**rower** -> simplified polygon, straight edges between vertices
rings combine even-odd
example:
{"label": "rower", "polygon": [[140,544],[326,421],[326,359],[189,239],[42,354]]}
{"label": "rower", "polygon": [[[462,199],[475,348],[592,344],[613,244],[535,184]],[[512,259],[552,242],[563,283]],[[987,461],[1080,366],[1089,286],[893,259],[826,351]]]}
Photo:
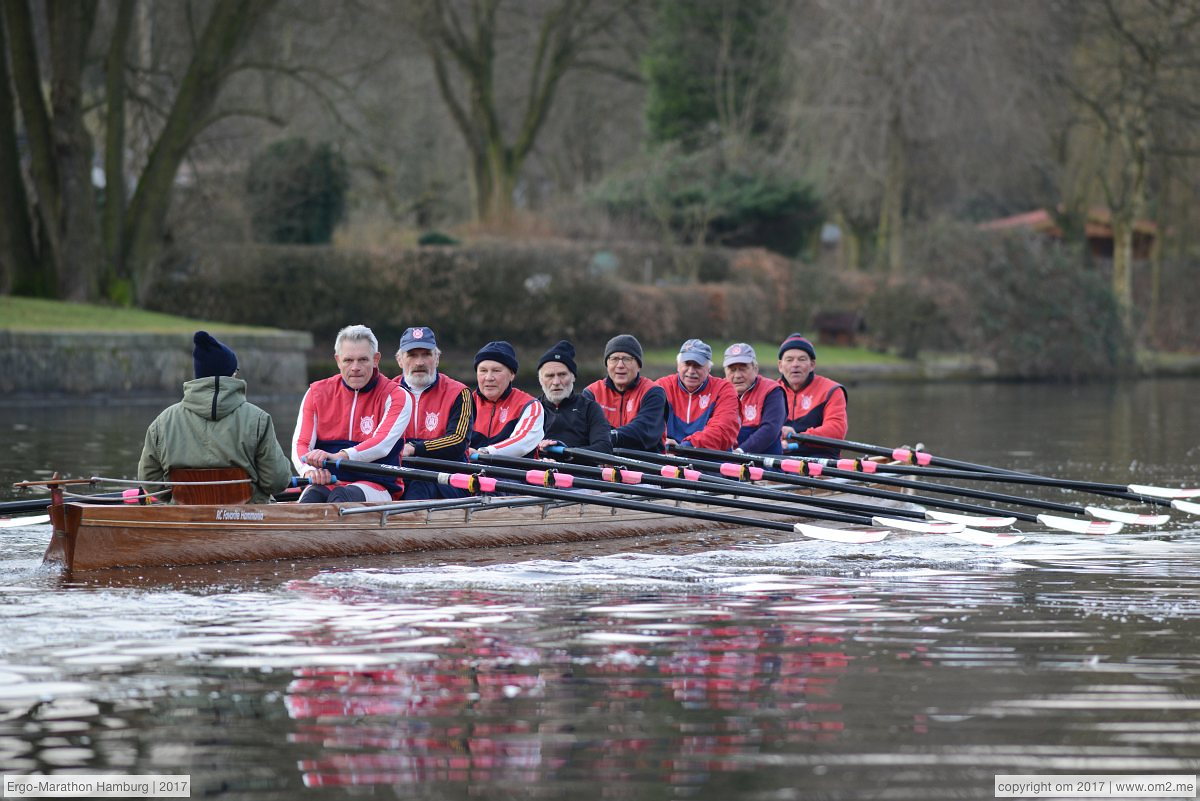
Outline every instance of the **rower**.
{"label": "rower", "polygon": [[604,355],[607,378],[594,382],[584,389],[582,394],[595,400],[600,406],[611,428],[610,436],[613,447],[661,452],[665,426],[666,398],[664,391],[651,380],[640,375],[643,361],[643,348],[633,335],[621,334],[610,339],[605,347]]}
{"label": "rower", "polygon": [[689,339],[683,343],[677,356],[677,373],[659,379],[657,383],[666,393],[668,408],[666,427],[666,443],[669,447],[677,444],[716,450],[730,450],[736,445],[740,423],[737,393],[731,384],[724,379],[711,375],[712,353],[710,346],[699,339]]}
{"label": "rower", "polygon": [[473,431],[470,441],[470,454],[480,453],[522,457],[532,453],[543,439],[544,411],[542,405],[529,394],[513,386],[519,365],[513,346],[505,340],[486,343],[476,354],[474,361],[478,387],[473,394],[475,411]]}
{"label": "rower", "polygon": [[[786,407],[786,418],[781,430],[781,438],[786,448],[791,434],[802,433],[841,439],[845,437],[848,431],[846,390],[842,385],[815,373],[816,360],[815,349],[811,342],[800,333],[792,333],[782,343],[779,350],[778,369],[781,375],[779,383],[784,388]],[[802,443],[793,453],[803,456],[837,458],[841,451],[835,447]]]}
{"label": "rower", "polygon": [[539,451],[555,445],[586,448],[595,452],[611,453],[610,426],[603,411],[595,400],[574,391],[577,372],[575,347],[568,340],[561,340],[544,353],[538,364],[538,379],[544,393],[540,399],[546,415],[544,438],[539,445]]}
{"label": "rower", "polygon": [[[167,481],[172,472],[184,469],[238,468],[251,480],[250,502],[264,503],[288,485],[292,474],[287,458],[277,439],[272,418],[268,413],[246,400],[246,382],[238,376],[238,361],[235,352],[204,331],[196,331],[193,338],[194,379],[183,383],[183,400],[162,411],[148,427],[138,467],[139,481]],[[241,501],[243,487],[235,486],[229,487]],[[152,494],[157,488],[146,487]]]}
{"label": "rower", "polygon": [[785,402],[783,389],[776,383],[762,378],[754,349],[748,343],[735,343],[725,350],[723,360],[725,377],[737,392],[741,425],[737,439],[737,452],[764,454],[782,454],[782,449],[779,433],[785,418]]}
{"label": "rower", "polygon": [[[438,371],[441,353],[433,330],[424,326],[407,327],[402,336],[395,358],[403,373],[395,380],[413,396],[414,408],[407,428],[401,457],[415,456],[462,462],[466,461],[474,408],[470,389],[464,384]],[[465,497],[468,493],[464,490],[428,481],[411,480],[405,482],[404,500]]]}
{"label": "rower", "polygon": [[337,469],[337,460],[350,460],[398,466],[403,434],[410,420],[413,403],[410,393],[377,370],[380,358],[377,339],[369,327],[352,324],[340,330],[335,340],[334,354],[339,373],[311,384],[302,400],[292,442],[292,459],[300,474],[312,482],[299,499],[304,502],[387,501],[402,491],[402,483],[397,479]]}

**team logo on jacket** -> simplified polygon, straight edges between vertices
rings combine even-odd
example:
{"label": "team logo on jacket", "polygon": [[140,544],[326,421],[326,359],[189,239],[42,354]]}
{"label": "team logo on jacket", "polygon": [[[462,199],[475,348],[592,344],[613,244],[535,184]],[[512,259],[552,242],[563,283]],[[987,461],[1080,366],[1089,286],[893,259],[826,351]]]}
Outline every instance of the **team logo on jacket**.
{"label": "team logo on jacket", "polygon": [[499,421],[504,424],[507,420],[509,410],[506,408],[502,408],[499,413]]}
{"label": "team logo on jacket", "polygon": [[756,405],[749,404],[744,407],[743,414],[744,419],[748,422],[755,420],[757,417],[757,410]]}
{"label": "team logo on jacket", "polygon": [[709,404],[710,400],[710,395],[706,394],[706,395],[699,397],[699,407],[701,411],[705,410]]}
{"label": "team logo on jacket", "polygon": [[626,407],[626,412],[632,412],[634,407],[634,402],[632,398],[627,400]]}
{"label": "team logo on jacket", "polygon": [[430,432],[435,431],[438,425],[439,415],[437,412],[427,412],[424,422],[425,429]]}
{"label": "team logo on jacket", "polygon": [[372,415],[365,415],[360,418],[360,431],[364,434],[369,434],[374,430],[375,426],[374,420]]}
{"label": "team logo on jacket", "polygon": [[813,400],[811,396],[805,395],[801,397],[801,405],[802,409],[806,411],[810,410],[813,404]]}

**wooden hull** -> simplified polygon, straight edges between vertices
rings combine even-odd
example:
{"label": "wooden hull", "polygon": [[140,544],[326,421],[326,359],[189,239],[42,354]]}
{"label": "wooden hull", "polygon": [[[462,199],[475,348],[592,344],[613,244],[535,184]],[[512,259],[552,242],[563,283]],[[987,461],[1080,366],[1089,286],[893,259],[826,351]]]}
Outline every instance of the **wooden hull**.
{"label": "wooden hull", "polygon": [[[70,503],[50,509],[54,532],[43,563],[70,571],[90,571],[121,567],[160,567],[248,561],[340,557],[439,550],[594,541],[737,527],[654,512],[615,510],[588,504],[554,504],[518,507],[502,505],[396,513],[341,515],[335,504],[193,505],[135,506]],[[371,504],[346,504],[346,508],[367,507]]]}
{"label": "wooden hull", "polygon": [[340,516],[336,504],[279,504],[240,506],[168,506],[160,507],[70,504],[53,515],[54,533],[43,562],[77,572],[119,567],[191,565],[224,562],[351,556],[433,550],[586,541],[694,531],[703,526],[720,526],[687,518],[628,511],[616,512],[595,506],[573,505],[544,510],[540,507],[433,511],[383,515],[367,514]]}

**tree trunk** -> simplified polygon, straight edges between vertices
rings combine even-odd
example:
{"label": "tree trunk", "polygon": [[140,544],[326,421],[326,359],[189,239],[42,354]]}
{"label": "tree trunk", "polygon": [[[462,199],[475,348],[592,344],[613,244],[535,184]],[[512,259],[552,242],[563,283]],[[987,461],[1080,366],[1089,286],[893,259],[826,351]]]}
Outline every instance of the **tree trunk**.
{"label": "tree trunk", "polygon": [[122,240],[123,222],[126,208],[125,155],[126,140],[125,129],[125,55],[133,24],[135,0],[120,0],[106,62],[106,93],[105,184],[102,228],[106,267],[102,280],[103,292],[110,300],[129,301],[127,288],[121,288],[120,280],[127,279],[124,269]]}
{"label": "tree trunk", "polygon": [[51,287],[44,271],[38,269],[38,257],[36,245],[32,238],[28,201],[21,172],[16,133],[16,120],[14,99],[10,90],[10,78],[8,70],[8,47],[3,14],[0,14],[0,295],[15,291],[20,294],[43,296],[51,294]]}
{"label": "tree trunk", "polygon": [[123,235],[124,261],[133,277],[138,303],[145,303],[156,278],[170,196],[178,169],[194,138],[203,128],[219,93],[230,58],[242,45],[260,16],[268,11],[276,0],[218,0],[211,13],[162,130],[151,151],[126,215]]}
{"label": "tree trunk", "polygon": [[83,118],[82,76],[85,54],[95,15],[96,3],[60,0],[46,4],[50,38],[52,124],[53,140],[59,177],[61,242],[57,275],[59,297],[67,300],[88,301],[97,299],[103,257],[100,245],[92,171],[92,140]]}
{"label": "tree trunk", "polygon": [[886,148],[886,170],[877,240],[879,257],[886,259],[887,272],[897,277],[904,271],[903,250],[903,205],[906,177],[906,165],[903,134],[898,111],[893,116],[888,126]]}

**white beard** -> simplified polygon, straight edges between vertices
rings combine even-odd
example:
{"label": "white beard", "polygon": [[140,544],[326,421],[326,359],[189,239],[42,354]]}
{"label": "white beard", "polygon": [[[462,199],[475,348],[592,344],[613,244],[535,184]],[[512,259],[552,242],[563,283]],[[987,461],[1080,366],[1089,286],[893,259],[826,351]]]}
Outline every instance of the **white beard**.
{"label": "white beard", "polygon": [[418,391],[424,390],[433,383],[437,375],[436,370],[426,373],[406,373],[404,377],[406,382],[411,389]]}

